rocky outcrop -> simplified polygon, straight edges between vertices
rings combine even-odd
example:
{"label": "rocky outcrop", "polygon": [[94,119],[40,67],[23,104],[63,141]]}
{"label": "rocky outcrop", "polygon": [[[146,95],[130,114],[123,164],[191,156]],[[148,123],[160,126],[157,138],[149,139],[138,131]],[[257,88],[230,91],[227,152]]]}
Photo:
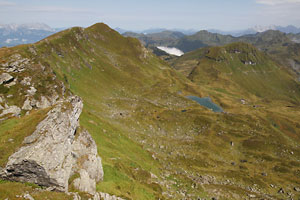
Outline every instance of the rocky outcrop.
{"label": "rocky outcrop", "polygon": [[0,115],[0,117],[2,117],[6,115],[11,114],[13,116],[19,116],[21,112],[21,109],[19,107],[15,106],[8,106],[6,105],[4,109]]}
{"label": "rocky outcrop", "polygon": [[94,194],[96,190],[96,182],[97,182],[103,179],[103,171],[100,158],[97,153],[97,148],[96,144],[90,135],[87,131],[82,131],[76,139],[73,145],[73,150],[72,152],[74,157],[77,158],[77,165],[74,165],[73,171],[80,173],[80,178],[75,179],[73,183],[75,187],[81,191],[87,192],[91,194]]}
{"label": "rocky outcrop", "polygon": [[101,160],[97,153],[97,148],[95,142],[87,131],[78,132],[79,118],[82,110],[83,104],[79,97],[73,96],[66,101],[59,101],[54,108],[47,113],[47,117],[39,123],[32,135],[25,138],[23,142],[25,144],[16,152],[10,156],[7,164],[0,174],[1,178],[8,180],[33,183],[47,187],[51,187],[55,190],[68,192],[68,179],[75,173],[80,173],[80,178],[73,183],[79,189],[94,194],[96,182],[102,179],[103,175]]}
{"label": "rocky outcrop", "polygon": [[28,65],[30,64],[30,60],[27,58],[21,58],[23,57],[19,54],[15,54],[10,57],[8,62],[3,64],[2,65],[2,69],[9,73],[12,72],[23,72]]}

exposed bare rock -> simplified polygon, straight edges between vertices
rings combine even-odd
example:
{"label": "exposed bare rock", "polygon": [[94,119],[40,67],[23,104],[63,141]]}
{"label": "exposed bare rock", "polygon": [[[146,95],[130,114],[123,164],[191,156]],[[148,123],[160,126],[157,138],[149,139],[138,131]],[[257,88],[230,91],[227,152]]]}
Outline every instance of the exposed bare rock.
{"label": "exposed bare rock", "polygon": [[0,85],[9,83],[10,82],[14,80],[14,77],[7,73],[2,73],[0,76]]}
{"label": "exposed bare rock", "polygon": [[12,114],[14,116],[19,116],[21,112],[21,109],[19,107],[15,106],[7,106],[7,104],[5,108],[0,115],[0,117],[4,116],[8,114]]}
{"label": "exposed bare rock", "polygon": [[79,194],[77,193],[68,193],[69,195],[73,195],[73,200],[81,200],[81,198]]}
{"label": "exposed bare rock", "polygon": [[95,194],[93,200],[125,200],[122,198],[118,197],[114,195],[112,195],[105,193],[99,192]]}
{"label": "exposed bare rock", "polygon": [[90,135],[87,131],[82,131],[79,135],[73,145],[73,154],[77,159],[78,164],[74,166],[74,171],[80,173],[80,178],[74,179],[74,185],[77,189],[93,194],[96,192],[96,182],[97,182],[103,179],[103,171],[101,162],[101,158],[98,156],[96,144]]}
{"label": "exposed bare rock", "polygon": [[25,194],[24,197],[24,199],[30,200],[34,200],[34,198],[29,194]]}
{"label": "exposed bare rock", "polygon": [[81,191],[86,192],[92,194],[94,194],[96,190],[96,183],[94,179],[91,179],[89,175],[86,170],[82,169],[81,169],[79,173],[80,174],[80,178],[75,179],[73,183],[75,187]]}
{"label": "exposed bare rock", "polygon": [[23,57],[19,54],[15,54],[10,57],[8,62],[1,65],[5,68],[2,68],[7,72],[21,72],[25,70],[26,66],[26,65],[30,64],[30,60],[27,58],[21,58]]}
{"label": "exposed bare rock", "polygon": [[24,103],[22,107],[23,110],[32,110],[32,108],[31,103],[29,98],[27,98]]}
{"label": "exposed bare rock", "polygon": [[[91,179],[95,179],[97,182],[103,179],[103,175],[103,171],[101,163],[101,158],[98,156],[96,143],[95,142],[92,138],[88,131],[82,131],[77,138],[73,145],[73,152],[74,156],[78,158],[80,161],[79,165],[73,170],[78,171],[78,170],[83,169],[87,171]],[[102,173],[98,173],[98,172],[102,172]]]}
{"label": "exposed bare rock", "polygon": [[36,92],[37,91],[32,85],[28,91],[27,89],[27,94],[33,96]]}
{"label": "exposed bare rock", "polygon": [[12,86],[16,85],[17,81],[16,79],[13,79],[13,81],[11,81],[5,85],[7,86],[5,87],[9,87],[8,88]]}
{"label": "exposed bare rock", "polygon": [[44,168],[35,161],[33,160],[22,160],[22,161],[18,163],[14,163],[6,167],[5,171],[1,172],[0,171],[0,176],[12,181],[29,182],[39,184],[39,185],[49,187],[54,185],[58,186],[57,182],[53,179],[50,178],[47,174]]}
{"label": "exposed bare rock", "polygon": [[95,191],[95,187],[96,181],[101,180],[103,176],[103,172],[100,158],[97,153],[97,148],[95,143],[87,131],[82,132],[75,140],[76,130],[79,124],[78,120],[82,110],[83,104],[79,97],[73,96],[68,99],[69,104],[61,100],[52,110],[47,113],[47,117],[39,123],[33,134],[25,138],[23,142],[25,145],[8,158],[8,162],[4,170],[0,173],[0,177],[7,180],[35,183],[42,186],[51,187],[59,191],[68,191],[68,181],[71,175],[78,170],[81,176],[79,180],[89,180],[80,184],[80,189],[91,192]]}
{"label": "exposed bare rock", "polygon": [[52,105],[51,104],[47,98],[43,96],[42,95],[40,102],[38,102],[36,103],[36,107],[39,108],[43,109],[48,107]]}
{"label": "exposed bare rock", "polygon": [[31,85],[31,82],[32,78],[30,77],[25,77],[20,83],[25,86],[27,85],[27,86]]}

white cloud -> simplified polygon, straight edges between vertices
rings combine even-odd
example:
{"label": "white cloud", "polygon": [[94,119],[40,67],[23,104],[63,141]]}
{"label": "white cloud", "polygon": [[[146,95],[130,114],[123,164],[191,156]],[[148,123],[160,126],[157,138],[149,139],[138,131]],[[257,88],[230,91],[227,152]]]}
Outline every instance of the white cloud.
{"label": "white cloud", "polygon": [[172,48],[161,46],[156,47],[161,50],[166,52],[167,53],[171,55],[180,56],[184,54],[181,50],[178,49],[173,47],[174,48]]}
{"label": "white cloud", "polygon": [[8,44],[9,44],[13,41],[16,41],[20,39],[16,38],[13,38],[15,39],[8,39],[4,42]]}
{"label": "white cloud", "polygon": [[270,5],[275,6],[273,5],[288,4],[293,4],[300,3],[300,0],[256,0],[257,3],[266,5]]}

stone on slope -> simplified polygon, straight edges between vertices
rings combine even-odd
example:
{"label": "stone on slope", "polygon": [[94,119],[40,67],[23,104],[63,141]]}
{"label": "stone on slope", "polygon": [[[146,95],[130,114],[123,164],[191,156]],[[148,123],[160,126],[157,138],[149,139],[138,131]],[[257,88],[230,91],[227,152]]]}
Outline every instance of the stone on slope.
{"label": "stone on slope", "polygon": [[38,102],[36,103],[36,107],[39,108],[43,109],[48,107],[52,105],[51,104],[47,98],[43,96],[42,95],[40,102]]}
{"label": "stone on slope", "polygon": [[24,103],[22,107],[23,110],[32,110],[31,102],[29,98],[27,98]]}
{"label": "stone on slope", "polygon": [[14,78],[14,77],[7,73],[2,73],[0,76],[0,85],[5,84],[11,82]]}
{"label": "stone on slope", "polygon": [[[23,142],[25,144],[19,150],[9,157],[8,162],[4,170],[0,173],[0,177],[7,180],[33,183],[47,187],[51,187],[59,191],[68,191],[68,179],[74,174],[76,170],[83,170],[87,173],[82,176],[87,176],[94,181],[99,181],[103,176],[103,172],[100,158],[97,154],[97,148],[95,143],[87,131],[81,134],[75,140],[75,136],[79,123],[79,117],[82,111],[83,103],[79,97],[73,96],[68,99],[68,103],[60,100],[55,107],[47,113],[47,117],[39,123],[32,135],[25,138]],[[80,157],[86,158],[80,167]],[[96,188],[93,187],[86,190],[92,191]],[[92,186],[88,184],[85,189]],[[81,144],[82,141],[86,143]]]}
{"label": "stone on slope", "polygon": [[95,194],[93,198],[93,200],[125,200],[122,198],[118,197],[114,195],[112,195],[105,193],[99,192]]}
{"label": "stone on slope", "polygon": [[2,117],[8,114],[12,114],[14,116],[19,116],[21,112],[21,109],[19,107],[15,106],[8,106],[10,107],[6,107],[2,112],[0,115],[0,117]]}

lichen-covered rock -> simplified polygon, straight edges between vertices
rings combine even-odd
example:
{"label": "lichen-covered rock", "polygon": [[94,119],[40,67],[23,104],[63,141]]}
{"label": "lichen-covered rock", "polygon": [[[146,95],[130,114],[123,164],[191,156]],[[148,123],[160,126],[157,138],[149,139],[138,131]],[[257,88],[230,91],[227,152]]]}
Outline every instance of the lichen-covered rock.
{"label": "lichen-covered rock", "polygon": [[[60,191],[68,191],[68,180],[75,170],[84,170],[82,177],[86,176],[94,180],[92,181],[100,180],[103,175],[101,160],[97,153],[97,149],[95,143],[87,131],[82,133],[75,139],[76,130],[79,124],[79,117],[81,113],[83,105],[81,100],[79,97],[73,96],[68,99],[69,103],[61,101],[51,110],[47,113],[47,117],[39,123],[33,134],[23,140],[24,146],[8,158],[8,162],[4,170],[0,173],[0,177],[4,179],[9,180],[34,183],[42,186],[51,187]],[[93,191],[95,190],[94,186],[88,185],[84,188],[91,187],[85,190]],[[76,165],[80,163],[82,167]],[[95,166],[86,166],[90,164]],[[81,158],[88,158],[85,160]],[[81,142],[87,142],[82,144]]]}

